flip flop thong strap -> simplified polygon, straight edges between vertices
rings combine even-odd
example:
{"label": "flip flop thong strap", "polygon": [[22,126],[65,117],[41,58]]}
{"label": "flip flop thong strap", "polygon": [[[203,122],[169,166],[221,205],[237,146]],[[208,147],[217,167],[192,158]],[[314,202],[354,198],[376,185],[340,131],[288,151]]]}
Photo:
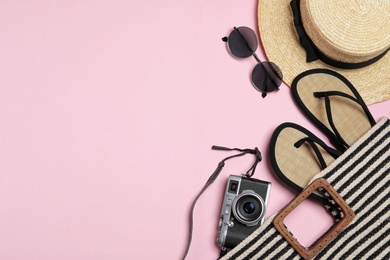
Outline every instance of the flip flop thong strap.
{"label": "flip flop thong strap", "polygon": [[363,101],[355,97],[340,91],[324,91],[322,92],[315,92],[313,93],[314,97],[319,98],[324,98],[325,100],[325,107],[328,121],[333,131],[335,136],[339,141],[341,144],[347,148],[351,147],[350,146],[342,137],[335,125],[333,120],[331,106],[330,97],[333,96],[337,96],[346,98],[351,100],[361,106],[369,121],[371,125],[371,126],[375,125],[375,121],[367,107]]}
{"label": "flip flop thong strap", "polygon": [[296,142],[294,145],[297,148],[301,147],[305,142],[310,145],[311,149],[312,148],[316,155],[321,167],[321,169],[325,169],[327,166],[325,160],[316,144],[319,144],[313,140],[313,139],[309,137],[305,137]]}
{"label": "flip flop thong strap", "polygon": [[293,145],[296,147],[298,147],[302,145],[305,141],[309,141],[315,143],[315,144],[320,146],[321,147],[329,154],[334,158],[336,158],[343,154],[342,153],[342,152],[333,148],[328,146],[324,143],[316,141],[315,139],[309,136],[304,138],[303,138],[298,141]]}

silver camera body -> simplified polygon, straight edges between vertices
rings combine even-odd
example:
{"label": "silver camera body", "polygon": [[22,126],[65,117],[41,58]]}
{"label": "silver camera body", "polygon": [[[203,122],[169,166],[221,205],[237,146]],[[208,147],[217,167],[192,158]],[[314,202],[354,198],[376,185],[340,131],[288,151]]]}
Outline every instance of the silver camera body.
{"label": "silver camera body", "polygon": [[227,184],[223,201],[219,223],[217,242],[222,248],[232,249],[249,235],[263,223],[264,219],[270,191],[271,183],[269,182],[243,176],[230,175]]}

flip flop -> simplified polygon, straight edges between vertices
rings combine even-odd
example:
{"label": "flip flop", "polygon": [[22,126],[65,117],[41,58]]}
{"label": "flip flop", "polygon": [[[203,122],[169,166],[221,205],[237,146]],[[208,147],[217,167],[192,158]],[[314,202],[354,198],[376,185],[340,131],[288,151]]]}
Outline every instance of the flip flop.
{"label": "flip flop", "polygon": [[309,119],[313,123],[326,135],[335,147],[341,151],[344,151],[354,143],[367,132],[376,124],[374,119],[361,96],[352,84],[342,75],[334,71],[326,69],[312,69],[299,74],[293,81],[291,87],[293,97],[298,106]]}
{"label": "flip flop", "polygon": [[[308,130],[301,126],[291,122],[287,122],[278,126],[274,131],[271,138],[269,146],[269,156],[271,165],[277,177],[288,186],[296,191],[301,192],[308,184],[311,179],[334,161],[339,156],[343,153],[328,146],[316,136]],[[326,205],[329,202],[319,193],[314,193],[310,196]]]}

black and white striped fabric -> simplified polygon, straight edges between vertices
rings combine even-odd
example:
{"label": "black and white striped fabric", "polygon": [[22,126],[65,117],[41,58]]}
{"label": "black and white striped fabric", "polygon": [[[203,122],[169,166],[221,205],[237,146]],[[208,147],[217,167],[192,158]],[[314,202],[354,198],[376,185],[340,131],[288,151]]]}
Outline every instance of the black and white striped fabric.
{"label": "black and white striped fabric", "polygon": [[[390,192],[389,182],[390,178],[390,119],[382,118],[375,126],[329,166],[313,178],[313,180],[322,177],[328,181],[355,212],[355,219],[323,249],[312,259],[390,259],[390,226],[389,222]],[[301,259],[300,255],[296,252],[275,228],[272,222],[276,214],[267,219],[259,228],[221,259]]]}

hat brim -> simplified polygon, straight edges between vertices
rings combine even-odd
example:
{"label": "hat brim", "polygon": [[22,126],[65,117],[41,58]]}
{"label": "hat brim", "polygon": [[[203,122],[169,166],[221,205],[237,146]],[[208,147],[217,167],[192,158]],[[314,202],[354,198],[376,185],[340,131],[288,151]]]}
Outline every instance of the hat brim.
{"label": "hat brim", "polygon": [[389,76],[390,62],[390,51],[377,62],[359,69],[344,69],[336,68],[326,64],[319,60],[308,63],[306,61],[306,54],[299,42],[293,24],[292,12],[290,6],[290,0],[258,0],[258,23],[260,38],[266,56],[268,60],[273,62],[281,68],[283,75],[283,80],[286,85],[290,86],[295,77],[304,71],[316,68],[324,68],[336,71],[340,73],[350,81],[358,91],[367,105],[390,99],[390,80]]}

